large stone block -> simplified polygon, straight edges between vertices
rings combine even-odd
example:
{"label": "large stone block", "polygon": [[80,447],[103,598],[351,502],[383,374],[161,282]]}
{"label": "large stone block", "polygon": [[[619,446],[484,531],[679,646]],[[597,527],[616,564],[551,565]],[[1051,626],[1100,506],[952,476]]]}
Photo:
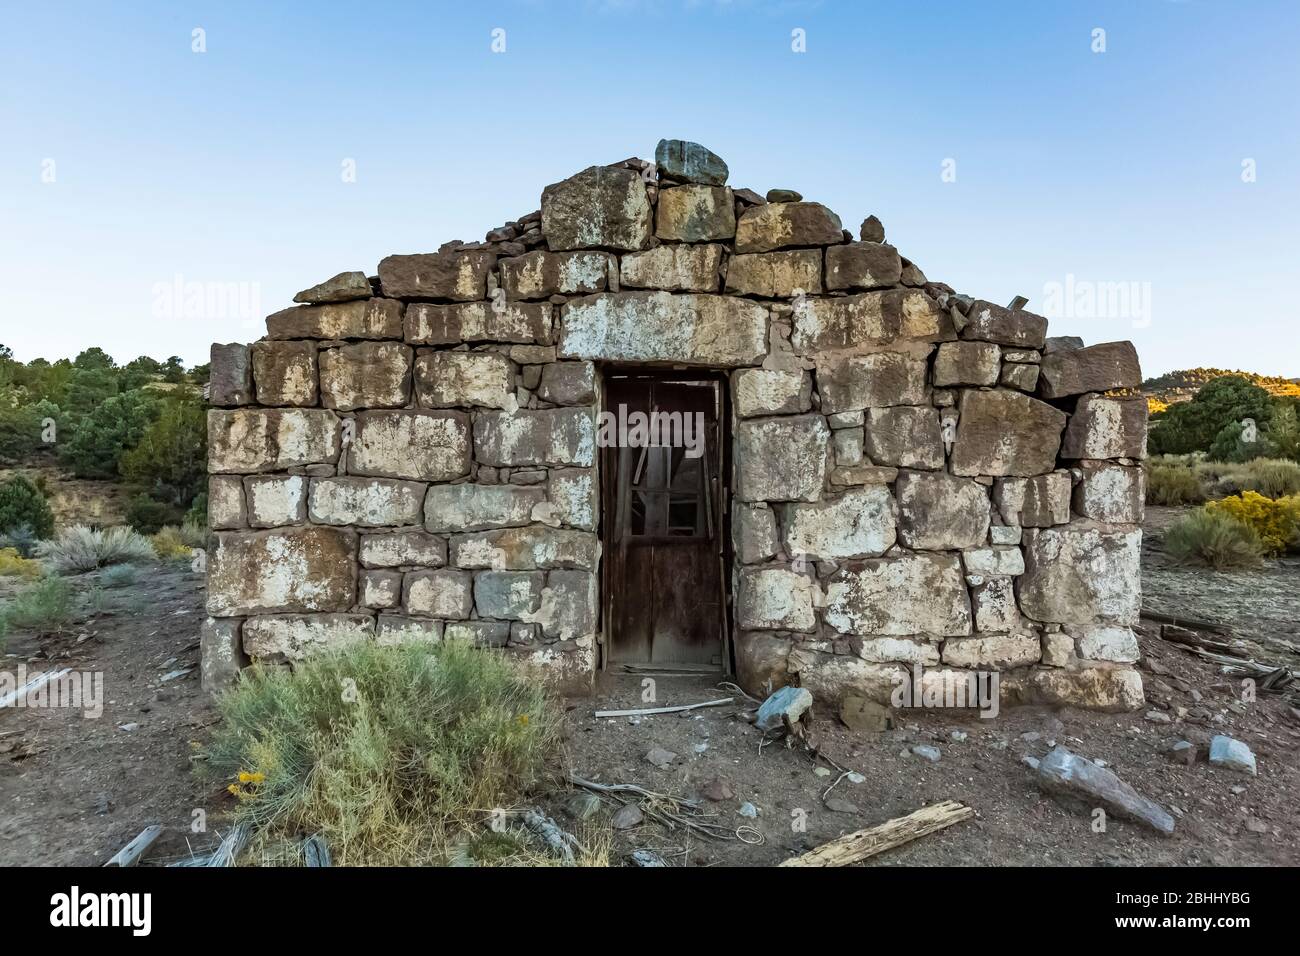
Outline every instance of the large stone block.
{"label": "large stone block", "polygon": [[495,267],[497,256],[495,252],[484,249],[404,255],[391,255],[380,261],[378,269],[380,282],[385,296],[397,298],[415,298],[466,301],[483,299],[486,295],[487,276]]}
{"label": "large stone block", "polygon": [[384,527],[416,524],[420,522],[424,495],[427,486],[423,483],[371,477],[337,477],[312,479],[309,495],[308,513],[314,523],[332,525],[357,525],[367,527]]}
{"label": "large stone block", "polygon": [[891,705],[895,689],[910,681],[910,671],[906,666],[894,663],[873,663],[859,657],[826,653],[796,643],[787,657],[787,669],[790,677],[797,678],[799,685],[812,693],[817,707],[834,712],[846,696],[856,696],[883,706]]}
{"label": "large stone block", "polygon": [[283,611],[347,611],[355,602],[356,534],[342,529],[307,526],[256,532],[216,532],[208,566],[207,609],[211,615],[231,617]]}
{"label": "large stone block", "polygon": [[211,530],[231,530],[247,527],[248,519],[242,479],[238,476],[224,475],[211,475],[208,480],[208,525]]}
{"label": "large stone block", "polygon": [[1097,664],[1074,669],[1052,668],[1035,671],[1032,675],[1033,688],[1044,703],[1113,712],[1137,711],[1145,704],[1142,678],[1138,671],[1130,667]]}
{"label": "large stone block", "polygon": [[597,570],[600,548],[596,535],[585,532],[541,526],[452,535],[450,549],[451,563],[459,568],[506,570],[573,569],[592,571]]}
{"label": "large stone block", "polygon": [[944,447],[938,409],[926,406],[897,406],[867,409],[865,429],[865,450],[872,462],[877,465],[924,469],[941,469],[944,464]]}
{"label": "large stone block", "polygon": [[596,630],[598,602],[597,575],[579,570],[553,570],[548,573],[546,587],[542,592],[540,610],[533,614],[525,615],[523,619],[540,624],[545,637],[552,640],[569,641],[582,640],[592,637]]}
{"label": "large stone block", "polygon": [[320,614],[316,615],[276,615],[251,617],[244,622],[242,630],[243,647],[246,654],[257,661],[268,663],[298,662],[316,652],[371,640],[374,635],[375,620],[367,615],[347,614]]}
{"label": "large stone block", "polygon": [[942,387],[957,385],[990,386],[997,383],[1001,364],[1001,348],[992,343],[970,341],[939,344],[934,365],[934,385]]}
{"label": "large stone block", "polygon": [[846,491],[836,498],[822,502],[785,505],[781,507],[784,548],[787,554],[825,561],[879,556],[895,544],[896,536],[895,503],[887,487],[878,485],[858,488]]}
{"label": "large stone block", "polygon": [[828,460],[830,429],[820,414],[744,420],[737,424],[735,442],[736,479],[735,494],[742,501],[814,501],[819,498],[824,484]]}
{"label": "large stone block", "polygon": [[251,473],[283,470],[295,466],[333,462],[339,457],[341,425],[338,418],[331,411],[315,409],[247,409],[213,410],[208,411],[208,469],[210,473]]}
{"label": "large stone block", "polygon": [[843,242],[843,228],[839,217],[823,205],[812,202],[792,202],[788,203],[772,203],[749,207],[737,221],[735,251],[740,254],[766,252],[789,247],[833,245]]}
{"label": "large stone block", "polygon": [[808,411],[811,407],[812,382],[808,372],[759,369],[744,369],[733,374],[733,410],[738,417],[745,418],[770,415],[797,414]]}
{"label": "large stone block", "polygon": [[733,294],[777,298],[788,298],[802,294],[819,294],[823,291],[822,276],[822,249],[798,249],[781,252],[759,253],[731,256],[727,269],[725,291]]}
{"label": "large stone block", "polygon": [[313,406],[317,404],[318,392],[317,365],[317,347],[313,341],[259,341],[251,346],[252,363],[258,404],[269,406]]}
{"label": "large stone block", "polygon": [[1103,522],[1139,524],[1144,519],[1145,475],[1141,467],[1124,466],[1105,462],[1081,462],[1079,466],[1082,476],[1073,493],[1073,505],[1075,512],[1084,517]]}
{"label": "large stone block", "polygon": [[1082,520],[1065,526],[1025,531],[1025,574],[1017,581],[1021,611],[1034,620],[1067,624],[1087,623],[1100,619],[1121,624],[1136,624],[1140,609],[1140,554],[1141,532],[1137,530],[1107,530]]}
{"label": "large stone block", "polygon": [[399,408],[408,405],[411,391],[412,350],[403,344],[390,342],[363,342],[322,350],[319,355],[319,368],[321,403],[323,407],[349,411],[364,408]]}
{"label": "large stone block", "polygon": [[1062,458],[1076,459],[1145,458],[1148,416],[1146,399],[1140,396],[1132,398],[1110,398],[1089,394],[1080,399],[1066,429],[1061,451]]}
{"label": "large stone block", "polygon": [[264,475],[245,478],[249,525],[265,528],[301,523],[306,520],[308,480],[305,476],[281,475]]}
{"label": "large stone block", "polygon": [[1050,472],[1054,467],[1066,418],[1065,414],[1049,405],[1018,392],[1000,389],[991,391],[967,391],[962,395],[956,441],[952,449],[951,469],[954,474],[968,476],[1031,476]]}
{"label": "large stone block", "polygon": [[430,643],[440,641],[443,637],[444,622],[440,620],[408,617],[394,614],[380,614],[375,641],[378,646],[395,646],[412,643]]}
{"label": "large stone block", "polygon": [[1136,636],[1128,626],[1099,625],[1095,626],[1075,627],[1071,632],[1071,636],[1075,639],[1078,657],[1083,659],[1102,660],[1120,663],[1133,663],[1139,659],[1140,649]]}
{"label": "large stone block", "polygon": [[738,576],[738,591],[736,597],[736,626],[742,630],[783,630],[810,632],[816,628],[816,614],[814,606],[815,581],[807,575],[781,567],[747,567],[741,569]]}
{"label": "large stone block", "polygon": [[716,244],[695,245],[683,244],[667,244],[642,252],[624,254],[621,262],[620,285],[624,288],[654,289],[683,292],[716,292],[718,288],[723,246]]}
{"label": "large stone block", "polygon": [[787,683],[787,662],[793,643],[789,638],[763,631],[737,632],[735,643],[736,676],[738,684],[749,693],[763,699]]}
{"label": "large stone block", "polygon": [[401,606],[403,577],[402,572],[391,570],[366,570],[359,575],[360,604],[370,609],[390,609]]}
{"label": "large stone block", "polygon": [[928,403],[927,364],[923,357],[897,352],[878,352],[854,356],[832,356],[817,365],[817,381],[822,414],[832,414],[859,409],[899,405],[922,405]]}
{"label": "large stone block", "polygon": [[722,296],[660,292],[631,292],[595,295],[573,300],[561,308],[560,357],[629,362],[666,362],[689,365],[735,366],[759,364],[767,353],[768,307],[754,302]]}
{"label": "large stone block", "polygon": [[735,503],[733,515],[733,544],[736,555],[742,564],[755,564],[766,560],[776,554],[780,547],[775,514],[766,503],[753,504]]}
{"label": "large stone block", "polygon": [[795,309],[791,342],[797,352],[809,354],[833,350],[870,350],[898,343],[948,341],[956,338],[950,313],[940,307],[925,293],[916,289],[896,289],[823,299],[812,298],[804,301]]}
{"label": "large stone block", "polygon": [[724,185],[729,173],[727,165],[717,154],[697,143],[673,139],[661,139],[656,147],[655,164],[660,176],[671,181],[694,183],[718,186]]}
{"label": "large stone block", "polygon": [[547,492],[551,516],[563,525],[583,530],[594,530],[597,522],[599,488],[593,468],[570,468],[566,469],[552,469],[549,473]]}
{"label": "large stone block", "polygon": [[856,655],[864,660],[879,663],[903,663],[929,665],[936,665],[940,663],[940,651],[938,645],[928,640],[896,637],[876,637],[857,640]]}
{"label": "large stone block", "polygon": [[484,571],[475,575],[473,588],[475,607],[480,617],[503,619],[523,620],[541,607],[541,595],[547,578],[544,571]]}
{"label": "large stone block", "polygon": [[993,497],[1003,519],[1008,525],[1028,527],[1047,527],[1068,523],[1070,516],[1071,479],[1067,471],[1058,470],[1051,473],[1030,478],[1000,478],[995,481]]}
{"label": "large stone block", "polygon": [[360,540],[360,563],[367,568],[424,567],[440,567],[446,563],[447,547],[445,540],[432,534],[418,531],[403,531],[379,534],[363,534]]}
{"label": "large stone block", "polygon": [[424,407],[443,408],[472,406],[499,409],[511,407],[514,403],[515,372],[513,363],[506,357],[494,352],[422,351],[416,357],[414,374],[415,390],[418,403]]}
{"label": "large stone block", "polygon": [[373,298],[332,304],[296,306],[276,313],[266,318],[267,337],[271,339],[400,339],[402,335],[402,302],[389,298]]}
{"label": "large stone block", "polygon": [[524,255],[500,260],[501,286],[508,299],[545,299],[552,295],[585,295],[604,291],[607,287],[609,270],[614,258],[607,253],[594,251],[578,251],[553,253],[542,250],[535,250]]}
{"label": "large stone block", "polygon": [[990,576],[971,588],[976,630],[983,633],[1001,632],[1006,633],[1016,631],[1022,626],[1014,591],[1014,579],[1009,576]]}
{"label": "large stone block", "polygon": [[404,324],[405,342],[415,345],[453,345],[464,343],[489,342],[523,344],[549,344],[552,340],[553,307],[547,302],[476,301],[450,304],[414,302],[407,306]]}
{"label": "large stone block", "polygon": [[730,189],[723,186],[688,184],[660,190],[658,195],[655,234],[659,239],[673,242],[696,243],[734,238],[736,231],[735,203]]}
{"label": "large stone block", "polygon": [[1054,352],[1043,357],[1041,364],[1039,391],[1046,398],[1052,399],[1092,392],[1103,392],[1114,389],[1139,388],[1142,380],[1137,353],[1132,343],[1127,341],[1100,344],[1088,347]]}
{"label": "large stone block", "polygon": [[652,210],[644,183],[636,172],[620,168],[593,166],[564,181],[547,186],[541,195],[542,232],[551,251],[601,247],[611,249],[632,251],[646,248],[651,237]]}
{"label": "large stone block", "polygon": [[444,639],[448,641],[464,641],[479,647],[505,647],[509,639],[511,624],[507,621],[472,620],[466,621],[448,622],[444,628]]}
{"label": "large stone block", "polygon": [[299,292],[292,298],[295,303],[314,304],[326,304],[370,298],[373,294],[371,285],[365,273],[361,271],[347,271],[338,274],[320,283]]}
{"label": "large stone block", "polygon": [[975,547],[986,543],[990,521],[990,508],[987,490],[977,482],[940,473],[902,472],[896,484],[899,512],[899,540],[907,547],[920,550],[954,550]]}
{"label": "large stone block", "polygon": [[200,677],[202,689],[211,694],[215,694],[231,686],[237,680],[240,670],[248,662],[242,648],[241,633],[242,620],[237,618],[219,618],[207,617],[200,631]]}
{"label": "large stone block", "polygon": [[971,632],[971,608],[960,561],[956,555],[919,553],[852,563],[842,568],[831,578],[827,594],[826,623],[840,632],[868,636],[878,635],[903,636],[926,634],[937,636],[965,636]]}
{"label": "large stone block", "polygon": [[590,409],[575,407],[504,412],[479,413],[474,424],[474,455],[479,464],[499,467],[572,465],[590,467],[595,461],[595,427],[594,412]]}
{"label": "large stone block", "polygon": [[473,583],[470,572],[453,569],[432,570],[408,572],[404,577],[403,592],[403,605],[409,614],[449,620],[462,620],[470,617],[473,605]]}
{"label": "large stone block", "polygon": [[208,401],[213,406],[234,406],[251,404],[254,400],[251,357],[248,346],[240,343],[221,344],[213,343],[210,349],[210,365]]}
{"label": "large stone block", "polygon": [[356,415],[354,436],[348,455],[348,469],[352,474],[426,481],[448,481],[468,475],[470,469],[470,439],[469,416],[460,411],[433,411],[393,410],[364,412]]}
{"label": "large stone block", "polygon": [[474,531],[523,526],[530,523],[533,510],[536,506],[546,500],[546,490],[540,486],[466,484],[434,485],[430,487],[425,499],[424,521],[428,531],[441,533]]}
{"label": "large stone block", "polygon": [[588,405],[595,401],[596,381],[595,366],[590,362],[558,362],[549,364],[543,367],[537,395],[541,400],[558,405]]}
{"label": "large stone block", "polygon": [[826,287],[831,290],[872,289],[892,286],[899,283],[902,270],[902,262],[896,249],[888,244],[872,242],[854,242],[830,247],[826,251]]}
{"label": "large stone block", "polygon": [[1040,349],[1044,347],[1048,322],[1046,318],[1023,310],[1012,310],[984,300],[975,300],[967,310],[967,321],[960,334],[963,339],[991,342],[1016,348]]}
{"label": "large stone block", "polygon": [[950,639],[944,642],[942,652],[943,663],[953,667],[1002,670],[1037,663],[1041,657],[1041,642],[1035,633],[1019,633],[1017,634],[991,635]]}

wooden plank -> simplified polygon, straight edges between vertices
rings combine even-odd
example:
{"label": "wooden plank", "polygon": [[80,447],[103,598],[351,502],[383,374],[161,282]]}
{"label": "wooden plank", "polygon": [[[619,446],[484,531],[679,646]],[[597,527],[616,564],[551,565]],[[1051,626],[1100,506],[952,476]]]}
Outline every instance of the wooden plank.
{"label": "wooden plank", "polygon": [[592,715],[597,718],[606,717],[636,716],[690,711],[695,709],[712,707],[725,705],[733,702],[735,698],[729,697],[727,698],[687,705],[623,710],[597,711]]}
{"label": "wooden plank", "polygon": [[104,866],[111,866],[126,867],[133,866],[161,833],[162,829],[160,825],[150,825],[113,856]]}
{"label": "wooden plank", "polygon": [[800,856],[784,860],[780,866],[847,866],[973,817],[974,811],[961,803],[949,800],[929,806],[902,817],[892,819],[876,826],[857,831],[820,846]]}

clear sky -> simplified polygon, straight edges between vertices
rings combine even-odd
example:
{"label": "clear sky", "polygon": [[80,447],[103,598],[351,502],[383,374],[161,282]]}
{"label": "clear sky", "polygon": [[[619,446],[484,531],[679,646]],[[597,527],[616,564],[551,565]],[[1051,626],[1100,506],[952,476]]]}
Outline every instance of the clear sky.
{"label": "clear sky", "polygon": [[140,354],[205,362],[209,343],[258,338],[263,316],[290,304],[294,292],[345,269],[373,271],[384,254],[432,251],[448,239],[480,239],[487,229],[538,208],[541,188],[589,165],[652,155],[659,137],[698,140],[728,160],[733,186],[793,188],[837,211],[851,230],[870,212],[883,219],[889,239],[933,279],[1001,303],[1020,293],[1052,318],[1052,332],[1098,341],[1133,338],[1147,374],[1210,365],[1300,377],[1300,55],[1300,3],[1295,0],[988,0],[832,2],[673,0],[369,3],[1,2],[0,46],[0,338],[20,359],[65,357],[97,344],[123,362]]}

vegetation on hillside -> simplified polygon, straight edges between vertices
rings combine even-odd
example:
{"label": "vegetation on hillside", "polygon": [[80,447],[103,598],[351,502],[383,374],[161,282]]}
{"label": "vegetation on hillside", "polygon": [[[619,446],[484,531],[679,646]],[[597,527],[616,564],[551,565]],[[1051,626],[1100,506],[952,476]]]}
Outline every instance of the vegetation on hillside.
{"label": "vegetation on hillside", "polygon": [[1179,454],[1202,453],[1214,461],[1243,462],[1262,457],[1300,459],[1300,398],[1274,395],[1244,376],[1226,375],[1214,378],[1202,387],[1191,400],[1158,408],[1149,403],[1152,410],[1148,449],[1154,454]]}
{"label": "vegetation on hillside", "polygon": [[1145,380],[1142,385],[1144,393],[1153,394],[1159,399],[1165,399],[1164,393],[1197,390],[1216,378],[1235,376],[1264,389],[1276,397],[1300,397],[1300,381],[1279,376],[1269,376],[1243,371],[1212,368],[1198,368],[1185,370],[1177,370]]}

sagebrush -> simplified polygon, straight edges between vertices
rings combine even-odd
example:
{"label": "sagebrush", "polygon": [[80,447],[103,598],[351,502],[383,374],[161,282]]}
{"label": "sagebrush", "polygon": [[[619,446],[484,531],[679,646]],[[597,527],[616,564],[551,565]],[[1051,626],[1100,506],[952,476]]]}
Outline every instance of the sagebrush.
{"label": "sagebrush", "polygon": [[41,542],[37,547],[38,556],[48,561],[54,570],[64,573],[81,573],[114,564],[155,560],[155,552],[149,541],[129,527],[121,526],[100,530],[78,525],[64,530],[54,539]]}
{"label": "sagebrush", "polygon": [[1198,563],[1219,570],[1256,567],[1261,564],[1265,548],[1257,532],[1228,514],[1202,507],[1183,517],[1169,528],[1164,537],[1165,550],[1176,560],[1183,563]]}

